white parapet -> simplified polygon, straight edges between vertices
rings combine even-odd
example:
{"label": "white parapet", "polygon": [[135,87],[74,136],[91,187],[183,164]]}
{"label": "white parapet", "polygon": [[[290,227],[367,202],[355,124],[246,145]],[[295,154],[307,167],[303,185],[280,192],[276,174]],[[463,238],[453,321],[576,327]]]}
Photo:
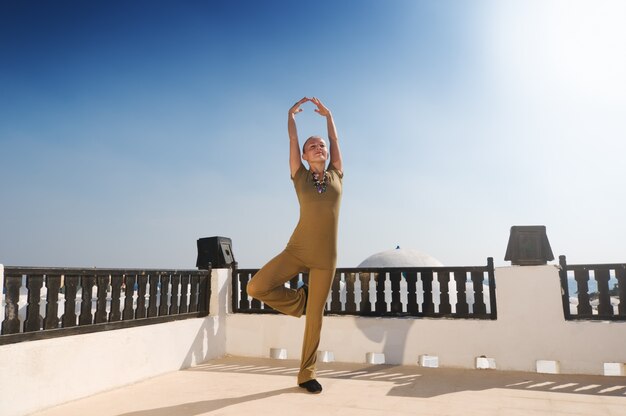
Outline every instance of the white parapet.
{"label": "white parapet", "polygon": [[317,358],[319,362],[333,362],[335,361],[334,354],[332,351],[317,351]]}
{"label": "white parapet", "polygon": [[479,369],[496,369],[496,362],[494,358],[484,357],[486,356],[479,356],[481,357],[476,357],[476,368]]}
{"label": "white parapet", "polygon": [[624,363],[604,363],[604,375],[607,376],[625,376],[626,374],[626,364]]}
{"label": "white parapet", "polygon": [[420,355],[419,358],[419,365],[423,367],[438,368],[439,366],[439,357],[434,355],[429,355],[425,354],[427,355]]}
{"label": "white parapet", "polygon": [[287,349],[285,348],[270,348],[270,358],[276,359],[280,359],[284,360],[287,359]]}
{"label": "white parapet", "polygon": [[379,353],[369,352],[367,353],[366,354],[366,363],[371,364],[384,364],[385,362],[385,354],[383,353]]}
{"label": "white parapet", "polygon": [[553,360],[536,360],[536,373],[556,374],[560,374],[560,365],[559,361]]}

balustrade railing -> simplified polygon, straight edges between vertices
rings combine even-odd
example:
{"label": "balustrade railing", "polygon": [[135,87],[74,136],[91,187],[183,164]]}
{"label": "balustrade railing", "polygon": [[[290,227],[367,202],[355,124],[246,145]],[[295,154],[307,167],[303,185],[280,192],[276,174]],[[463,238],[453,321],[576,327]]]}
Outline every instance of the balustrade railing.
{"label": "balustrade railing", "polygon": [[3,316],[1,316],[0,345],[17,342],[158,323],[209,315],[210,271],[180,270],[106,269],[4,267],[4,294],[2,298]]}
{"label": "balustrade railing", "polygon": [[626,264],[581,264],[575,265],[567,264],[565,256],[560,256],[560,276],[562,291],[564,315],[566,320],[599,320],[626,321]]}
{"label": "balustrade railing", "polygon": [[[325,314],[391,317],[413,317],[497,319],[494,270],[493,259],[489,257],[487,266],[469,267],[426,267],[404,268],[337,268],[326,306]],[[259,269],[235,269],[233,275],[232,305],[234,313],[277,313],[275,310],[248,295],[246,288],[249,281]],[[294,289],[308,282],[308,274],[301,272],[284,285]]]}

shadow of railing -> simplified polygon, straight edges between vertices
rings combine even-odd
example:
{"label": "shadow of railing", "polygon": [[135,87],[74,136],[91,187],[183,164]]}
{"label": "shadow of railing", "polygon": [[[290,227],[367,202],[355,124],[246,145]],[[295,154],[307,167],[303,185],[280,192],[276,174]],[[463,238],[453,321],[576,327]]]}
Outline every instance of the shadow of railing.
{"label": "shadow of railing", "polygon": [[[480,391],[492,389],[502,389],[532,392],[563,393],[606,397],[610,396],[623,398],[626,394],[626,377],[611,377],[592,375],[545,374],[514,371],[503,371],[439,368],[429,368],[416,366],[356,364],[352,363],[318,363],[317,375],[320,380],[328,379],[356,380],[374,382],[386,382],[392,384],[387,395],[394,396],[427,398],[465,391]],[[299,362],[295,360],[279,360],[233,357],[226,359],[216,360],[190,368],[184,371],[249,374],[274,376],[295,375],[299,369]]]}

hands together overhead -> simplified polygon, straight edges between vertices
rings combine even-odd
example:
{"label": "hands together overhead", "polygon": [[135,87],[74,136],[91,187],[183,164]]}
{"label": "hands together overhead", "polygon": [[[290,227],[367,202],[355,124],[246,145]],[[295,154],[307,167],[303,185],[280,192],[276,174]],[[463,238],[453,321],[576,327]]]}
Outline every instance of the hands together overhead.
{"label": "hands together overhead", "polygon": [[321,115],[326,117],[326,116],[330,115],[330,110],[322,104],[322,103],[318,98],[314,97],[310,98],[304,97],[297,102],[289,109],[289,115],[294,115],[304,110],[299,107],[308,101],[312,102],[317,107],[314,111]]}

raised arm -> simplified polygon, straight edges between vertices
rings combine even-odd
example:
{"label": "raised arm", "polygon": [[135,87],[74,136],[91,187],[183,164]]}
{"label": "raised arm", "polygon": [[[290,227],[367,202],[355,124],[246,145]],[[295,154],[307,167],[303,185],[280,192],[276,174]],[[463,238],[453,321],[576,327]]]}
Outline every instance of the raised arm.
{"label": "raised arm", "polygon": [[314,103],[317,107],[316,112],[322,116],[326,117],[329,142],[330,146],[330,164],[343,175],[343,169],[342,158],[336,130],[332,114],[328,108],[324,106],[318,98],[313,97],[310,101]]}
{"label": "raised arm", "polygon": [[300,148],[295,121],[295,115],[303,110],[299,107],[304,103],[310,100],[306,96],[296,103],[289,109],[288,116],[288,130],[290,145],[290,167],[291,177],[293,178],[301,165],[301,155]]}

